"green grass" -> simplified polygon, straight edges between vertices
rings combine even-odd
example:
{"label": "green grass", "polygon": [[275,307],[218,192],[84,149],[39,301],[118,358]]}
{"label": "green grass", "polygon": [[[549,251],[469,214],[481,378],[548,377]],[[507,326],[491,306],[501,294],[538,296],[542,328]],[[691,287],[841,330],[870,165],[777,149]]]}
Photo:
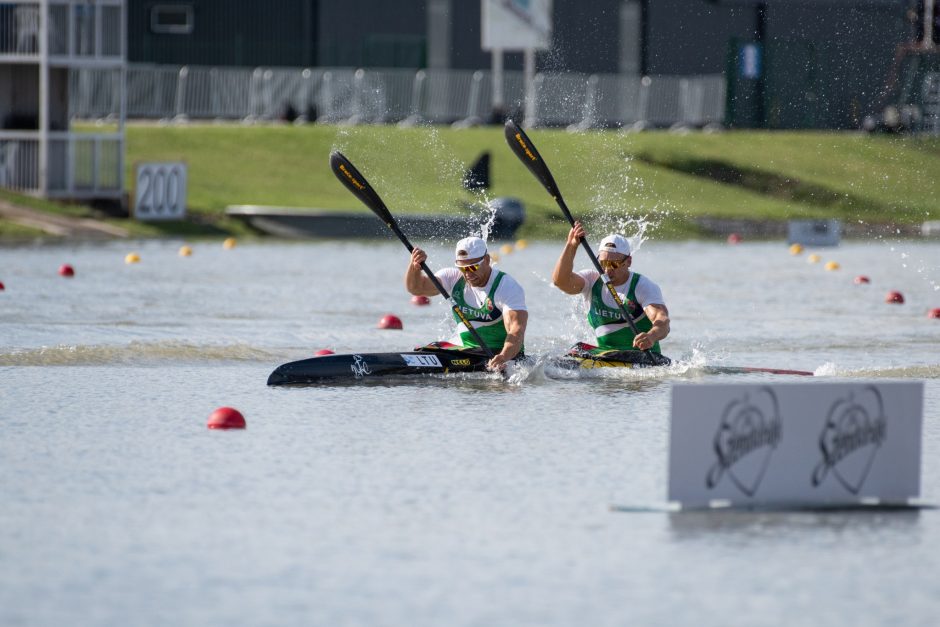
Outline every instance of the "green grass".
{"label": "green grass", "polygon": [[[641,222],[650,225],[659,237],[686,237],[700,234],[694,219],[702,216],[772,220],[812,217],[912,224],[940,216],[940,143],[938,139],[822,132],[737,132],[674,134],[663,132],[628,134],[610,130],[579,133],[538,129],[529,133],[552,171],[572,211],[594,227],[636,229]],[[194,237],[246,232],[241,224],[222,216],[226,205],[248,204],[367,211],[334,177],[327,166],[330,150],[340,149],[356,164],[395,213],[458,213],[473,197],[459,185],[465,168],[484,150],[491,151],[492,196],[516,196],[525,202],[528,216],[520,237],[558,237],[568,229],[554,202],[506,146],[501,127],[458,130],[442,127],[398,128],[394,126],[259,126],[195,124],[184,126],[132,125],[127,127],[126,185],[132,192],[134,163],[153,160],[184,160],[189,164],[188,196],[190,219],[182,223],[140,223],[118,220],[138,236],[167,235]],[[89,208],[28,199],[40,209],[89,216]]]}
{"label": "green grass", "polygon": [[[661,132],[634,134],[604,131],[573,134],[557,130],[534,130],[529,134],[548,163],[573,213],[606,225],[647,217],[663,235],[677,236],[696,234],[695,216],[783,220],[802,217],[833,217],[879,222],[915,223],[940,215],[936,181],[940,180],[940,140],[823,132],[734,132],[680,135]],[[345,153],[372,183],[394,213],[459,213],[459,203],[473,198],[459,186],[463,171],[483,150],[491,151],[492,196],[514,195],[525,202],[529,213],[523,236],[558,236],[566,227],[553,201],[508,149],[500,128],[477,129],[307,126],[194,125],[185,127],[135,126],[128,127],[128,181],[135,161],[150,159],[183,159],[189,163],[189,204],[194,213],[218,213],[231,204],[252,204],[366,211],[329,172],[327,155],[335,148]],[[765,178],[771,187],[723,183],[695,171],[714,163]]]}

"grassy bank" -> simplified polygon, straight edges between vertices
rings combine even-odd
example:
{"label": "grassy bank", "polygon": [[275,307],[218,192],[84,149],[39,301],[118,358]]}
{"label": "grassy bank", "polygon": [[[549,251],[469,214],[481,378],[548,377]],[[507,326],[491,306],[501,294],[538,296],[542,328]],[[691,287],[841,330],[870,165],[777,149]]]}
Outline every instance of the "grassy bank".
{"label": "grassy bank", "polygon": [[[696,216],[776,220],[811,217],[911,224],[940,216],[936,181],[940,180],[940,139],[811,132],[733,132],[679,135],[662,132],[629,134],[606,130],[575,134],[557,130],[533,130],[531,136],[551,168],[572,211],[606,227],[645,217],[662,237],[697,235]],[[566,228],[552,200],[508,150],[500,128],[477,129],[307,126],[207,125],[179,126],[132,125],[127,128],[127,182],[130,190],[135,161],[184,159],[189,165],[189,206],[198,232],[238,228],[219,218],[228,204],[252,204],[366,211],[328,171],[327,156],[332,149],[340,149],[363,171],[393,211],[403,213],[458,213],[473,197],[459,185],[465,167],[484,150],[491,151],[492,196],[516,196],[525,201],[529,216],[520,235],[528,237],[559,236]]]}

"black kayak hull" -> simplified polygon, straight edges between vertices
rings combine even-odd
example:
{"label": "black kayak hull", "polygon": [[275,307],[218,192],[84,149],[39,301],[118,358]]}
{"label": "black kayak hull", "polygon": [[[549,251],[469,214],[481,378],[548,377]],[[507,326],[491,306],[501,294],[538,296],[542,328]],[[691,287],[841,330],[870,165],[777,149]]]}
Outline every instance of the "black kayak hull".
{"label": "black kayak hull", "polygon": [[386,376],[484,372],[489,359],[485,354],[468,351],[409,351],[390,353],[364,353],[321,356],[287,363],[276,368],[267,380],[268,386],[301,385],[343,380],[358,381]]}
{"label": "black kayak hull", "polygon": [[[364,353],[322,356],[292,362],[279,366],[269,376],[267,384],[271,386],[305,385],[321,383],[352,382],[364,381],[387,376],[398,376],[485,372],[489,358],[485,354],[468,350],[426,350],[389,353]],[[564,370],[579,371],[606,368],[654,368],[667,366],[672,362],[667,357],[636,351],[593,353],[586,351],[574,351],[566,356],[549,359],[544,365]],[[702,374],[742,374],[763,373],[767,374],[813,376],[814,372],[754,367],[706,366],[701,368]]]}

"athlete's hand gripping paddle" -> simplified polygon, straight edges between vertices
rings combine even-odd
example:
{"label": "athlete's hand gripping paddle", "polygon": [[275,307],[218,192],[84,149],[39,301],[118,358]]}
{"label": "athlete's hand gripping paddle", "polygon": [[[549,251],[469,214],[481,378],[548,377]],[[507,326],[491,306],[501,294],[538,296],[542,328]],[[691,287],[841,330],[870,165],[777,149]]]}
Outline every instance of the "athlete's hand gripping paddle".
{"label": "athlete's hand gripping paddle", "polygon": [[[559,189],[548,167],[527,135],[514,121],[508,120],[505,125],[504,133],[510,148],[554,199],[573,228],[575,221],[563,198]],[[640,333],[622,300],[611,283],[608,275],[602,268],[596,256],[585,238],[581,238],[581,244],[600,276],[610,295],[621,311],[623,317],[635,335]],[[645,352],[651,363],[657,364],[669,361],[648,349]]]}
{"label": "athlete's hand gripping paddle", "polygon": [[[330,156],[330,166],[333,172],[343,185],[371,210],[394,233],[410,252],[415,249],[401,229],[385,204],[365,178],[341,152],[335,151]],[[420,265],[423,271],[442,296],[449,301],[454,312],[467,328],[475,340],[491,360],[495,356],[494,352],[487,346],[471,323],[462,312],[456,302],[439,281],[424,261]]]}

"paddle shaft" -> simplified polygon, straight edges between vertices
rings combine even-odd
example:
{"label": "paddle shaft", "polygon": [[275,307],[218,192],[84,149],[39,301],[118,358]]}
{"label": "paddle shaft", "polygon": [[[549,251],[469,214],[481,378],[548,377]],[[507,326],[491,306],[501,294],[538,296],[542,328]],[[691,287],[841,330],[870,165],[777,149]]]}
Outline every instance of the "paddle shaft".
{"label": "paddle shaft", "polygon": [[[511,149],[523,163],[542,184],[556,202],[569,223],[574,227],[575,221],[547,165],[530,139],[520,127],[513,120],[508,120],[505,125],[504,134]],[[640,332],[622,300],[611,283],[608,275],[602,268],[597,258],[586,239],[582,237],[579,240],[615,303],[619,308],[625,321],[636,336]],[[645,352],[651,360],[658,360],[649,348]]]}
{"label": "paddle shaft", "polygon": [[[385,204],[365,178],[344,155],[337,151],[331,154],[330,159],[331,168],[341,183],[381,219],[406,247],[410,254],[415,249],[407,237],[401,230],[397,222]],[[444,288],[425,262],[421,262],[421,268],[427,277],[442,296],[450,302],[454,313],[466,327],[475,340],[491,360],[495,356],[494,352],[483,340],[472,324],[466,317],[448,291]]]}
{"label": "paddle shaft", "polygon": [[[610,280],[608,275],[602,268],[590,245],[584,237],[581,237],[580,243],[594,266],[598,272],[609,293],[622,312],[625,319],[634,334],[638,334],[640,332],[619,295]],[[575,221],[559,192],[554,198],[573,228],[575,224]]]}

